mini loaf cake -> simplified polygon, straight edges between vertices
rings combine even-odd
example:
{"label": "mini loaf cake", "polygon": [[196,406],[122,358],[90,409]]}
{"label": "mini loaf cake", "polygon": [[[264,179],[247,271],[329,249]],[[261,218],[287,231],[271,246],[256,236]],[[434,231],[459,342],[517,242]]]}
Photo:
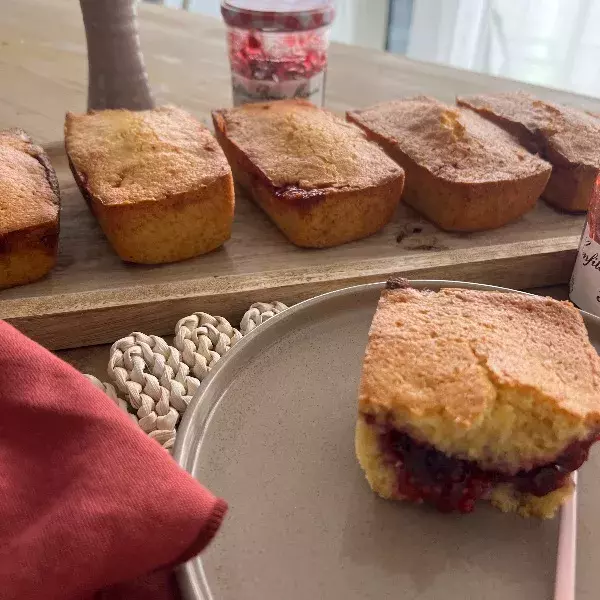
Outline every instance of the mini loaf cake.
{"label": "mini loaf cake", "polygon": [[366,237],[376,232],[389,222],[400,200],[404,177],[403,171],[374,144],[370,143],[359,129],[327,111],[301,100],[284,100],[267,103],[250,104],[234,109],[214,111],[213,118],[217,137],[232,167],[235,180],[267,214],[291,242],[302,247],[329,247]]}
{"label": "mini loaf cake", "polygon": [[488,499],[502,511],[516,511],[525,516],[550,517],[572,490],[571,474],[587,459],[589,447],[600,434],[600,359],[589,341],[581,315],[570,303],[520,294],[447,289],[436,292],[414,290],[401,281],[391,281],[382,293],[370,331],[359,392],[359,412],[356,430],[356,453],[372,489],[384,498],[428,503],[443,511],[471,512],[478,499]]}
{"label": "mini loaf cake", "polygon": [[444,230],[453,231],[472,231],[496,228],[517,219],[533,208],[549,177],[551,168],[549,164],[526,151],[507,133],[471,112],[448,106],[428,97],[418,97],[379,104],[363,110],[348,112],[347,117],[366,131],[407,173],[403,200]]}
{"label": "mini loaf cake", "polygon": [[234,206],[233,178],[225,156],[209,130],[185,111],[174,107],[162,107],[147,111],[107,110],[80,115],[66,114],[65,145],[74,177],[109,241],[122,260],[137,263],[162,263],[182,260],[214,250],[230,237]]}
{"label": "mini loaf cake", "polygon": [[57,178],[47,156],[41,147],[34,145],[29,137],[22,130],[0,131],[0,289],[34,281],[46,275],[55,265],[58,247],[60,198]]}
{"label": "mini loaf cake", "polygon": [[457,98],[458,104],[471,109],[515,135],[526,148],[553,164],[552,174],[542,196],[551,204],[567,211],[586,211],[600,171],[600,120],[582,111],[540,100],[529,94],[521,92],[513,92]]}

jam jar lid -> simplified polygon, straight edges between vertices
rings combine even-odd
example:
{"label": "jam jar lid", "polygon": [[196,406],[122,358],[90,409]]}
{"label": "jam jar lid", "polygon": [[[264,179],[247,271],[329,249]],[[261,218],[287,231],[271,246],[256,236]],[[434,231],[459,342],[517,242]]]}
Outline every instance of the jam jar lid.
{"label": "jam jar lid", "polygon": [[227,25],[239,28],[266,31],[296,32],[320,28],[331,24],[334,17],[334,0],[221,0],[221,13]]}

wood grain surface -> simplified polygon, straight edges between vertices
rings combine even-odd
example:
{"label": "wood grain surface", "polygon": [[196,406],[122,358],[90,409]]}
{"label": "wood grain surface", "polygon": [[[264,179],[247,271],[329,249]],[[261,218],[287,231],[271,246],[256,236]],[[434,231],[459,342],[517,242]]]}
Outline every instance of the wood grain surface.
{"label": "wood grain surface", "polygon": [[[0,90],[0,127],[19,126],[26,130],[40,143],[62,140],[64,115],[67,110],[82,111],[86,107],[87,79],[86,44],[78,0],[20,0],[16,2],[3,2],[0,23],[0,69],[3,75]],[[201,118],[207,118],[211,109],[231,105],[231,87],[223,24],[217,19],[142,3],[139,12],[141,44],[151,83],[158,101],[181,104]],[[542,97],[600,112],[600,103],[597,99],[481,74],[412,60],[393,54],[341,44],[332,44],[327,77],[326,103],[329,108],[340,111],[406,95],[426,93],[453,103],[455,95],[525,89]]]}
{"label": "wood grain surface", "polygon": [[[518,288],[565,283],[570,274],[584,218],[562,214],[539,202],[537,209],[515,224],[491,232],[466,235],[443,234],[403,206],[385,231],[369,239],[328,250],[300,250],[288,243],[262,213],[242,196],[238,194],[233,237],[220,251],[177,264],[150,267],[126,265],[112,252],[74,185],[62,148],[62,127],[65,110],[84,110],[86,83],[85,40],[77,2],[73,0],[25,0],[5,5],[0,23],[0,64],[4,79],[0,94],[0,127],[20,126],[46,145],[59,176],[63,200],[60,264],[48,278],[36,283],[0,292],[0,318],[8,319],[28,335],[53,349],[111,342],[135,329],[160,335],[171,332],[177,319],[198,309],[236,319],[253,300],[279,300],[290,303],[343,286],[382,279],[395,272],[415,278],[463,279]],[[223,27],[217,20],[158,7],[140,5],[140,28],[149,74],[159,101],[180,104],[206,121],[211,108],[230,105],[230,86]],[[404,95],[426,93],[451,102],[456,94],[524,88],[551,99],[599,110],[600,101],[445,67],[411,61],[401,57],[344,45],[332,46],[327,91],[327,106],[338,111]]]}

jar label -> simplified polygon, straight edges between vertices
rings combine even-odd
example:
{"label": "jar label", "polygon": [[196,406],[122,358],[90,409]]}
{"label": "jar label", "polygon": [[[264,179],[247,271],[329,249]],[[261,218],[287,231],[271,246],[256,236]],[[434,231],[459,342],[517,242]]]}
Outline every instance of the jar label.
{"label": "jar label", "polygon": [[294,98],[304,99],[318,106],[322,106],[324,89],[325,71],[321,71],[310,78],[281,81],[272,81],[249,79],[232,71],[232,83],[233,105],[237,106],[247,103]]}
{"label": "jar label", "polygon": [[589,223],[586,224],[580,243],[578,254],[570,282],[570,291],[569,296],[570,300],[582,310],[600,316],[600,244],[591,237]]}

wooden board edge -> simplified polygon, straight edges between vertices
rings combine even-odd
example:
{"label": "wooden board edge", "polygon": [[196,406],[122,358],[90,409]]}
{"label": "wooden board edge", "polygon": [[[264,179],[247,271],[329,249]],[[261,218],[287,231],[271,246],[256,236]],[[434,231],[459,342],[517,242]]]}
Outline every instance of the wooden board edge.
{"label": "wooden board edge", "polygon": [[417,266],[385,273],[379,270],[345,271],[329,278],[309,277],[301,281],[261,275],[256,277],[254,286],[248,283],[241,289],[196,291],[187,295],[173,298],[167,297],[125,305],[114,305],[74,310],[57,314],[50,312],[5,318],[8,322],[27,335],[49,349],[54,350],[109,343],[127,335],[132,331],[142,331],[147,334],[164,335],[172,334],[176,323],[181,318],[198,310],[223,316],[236,323],[251,303],[259,301],[281,301],[289,305],[323,293],[348,286],[384,280],[388,275],[401,275],[414,279],[449,279],[484,283],[519,289],[564,284],[569,280],[576,255],[576,249],[568,248],[520,256],[501,256],[479,261],[448,264],[441,260],[437,266]]}
{"label": "wooden board edge", "polygon": [[[251,294],[254,290],[284,287],[295,284],[307,285],[330,282],[342,284],[351,280],[381,280],[392,274],[419,272],[434,266],[447,268],[450,272],[459,265],[473,264],[476,274],[495,262],[506,259],[512,260],[518,270],[522,258],[534,255],[551,258],[554,254],[566,251],[575,251],[580,239],[574,235],[525,242],[514,242],[486,247],[468,248],[449,251],[430,251],[412,255],[400,253],[396,256],[290,268],[280,268],[267,271],[203,276],[191,279],[152,284],[141,284],[87,291],[50,294],[0,300],[0,319],[10,320],[44,315],[62,317],[67,313],[86,312],[128,306],[142,306],[150,300],[154,303],[171,302],[228,294],[235,291],[241,294]],[[535,279],[527,287],[536,285]]]}

